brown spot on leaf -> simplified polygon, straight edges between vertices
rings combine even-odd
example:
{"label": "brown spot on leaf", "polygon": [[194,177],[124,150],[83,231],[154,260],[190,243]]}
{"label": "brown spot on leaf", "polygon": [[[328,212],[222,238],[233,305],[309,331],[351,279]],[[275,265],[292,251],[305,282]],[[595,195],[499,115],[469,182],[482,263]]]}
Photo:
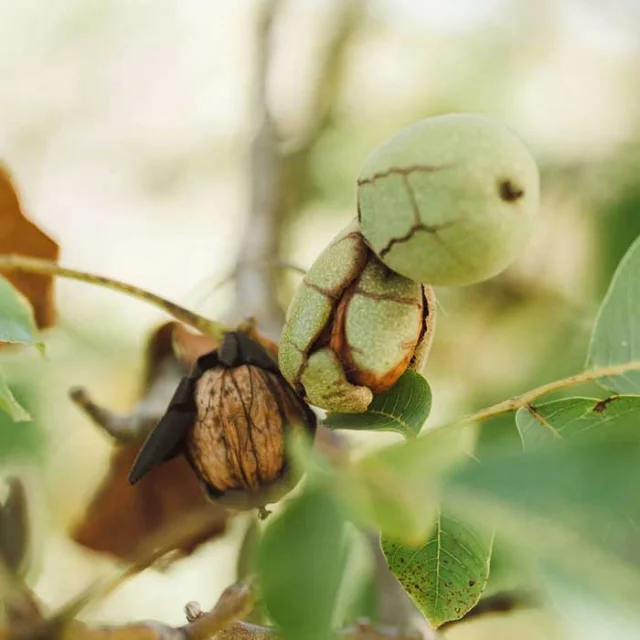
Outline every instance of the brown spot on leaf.
{"label": "brown spot on leaf", "polygon": [[[0,254],[17,254],[54,261],[58,260],[59,248],[54,241],[24,215],[18,196],[7,171],[0,164]],[[55,324],[55,310],[53,298],[53,278],[49,276],[14,272],[3,275],[25,295],[32,304],[37,325],[41,328],[47,328]]]}
{"label": "brown spot on leaf", "polygon": [[592,411],[596,413],[603,413],[606,408],[612,401],[616,400],[620,396],[611,396],[607,398],[602,400],[601,400],[593,407]]}

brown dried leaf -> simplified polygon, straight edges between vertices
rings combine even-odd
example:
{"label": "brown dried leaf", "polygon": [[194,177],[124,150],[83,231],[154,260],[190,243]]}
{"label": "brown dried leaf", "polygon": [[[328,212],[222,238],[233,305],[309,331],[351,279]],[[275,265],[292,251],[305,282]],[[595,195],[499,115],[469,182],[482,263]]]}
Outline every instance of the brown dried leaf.
{"label": "brown dried leaf", "polygon": [[[12,253],[56,261],[59,255],[59,246],[23,214],[16,190],[6,169],[0,166],[0,254]],[[13,272],[5,276],[29,299],[33,307],[38,328],[46,328],[55,324],[55,310],[53,298],[53,277]]]}
{"label": "brown dried leaf", "polygon": [[[112,456],[109,472],[80,522],[72,533],[73,540],[93,550],[110,554],[124,560],[131,559],[149,537],[157,533],[170,523],[178,521],[187,514],[203,508],[207,503],[199,483],[185,459],[179,456],[156,470],[152,474],[133,486],[128,483],[128,474],[138,452],[138,444],[117,447]],[[201,544],[225,532],[226,516],[221,508],[219,517],[205,533],[179,549],[183,554],[190,554]],[[211,503],[211,510],[218,508]]]}
{"label": "brown dried leaf", "polygon": [[[110,554],[124,560],[130,559],[145,541],[182,516],[209,504],[195,475],[184,458],[177,457],[134,486],[130,485],[128,475],[146,434],[142,433],[139,442],[128,444],[117,444],[111,458],[109,470],[84,514],[71,533],[72,540],[90,549]],[[188,369],[187,363],[177,359],[173,350],[173,334],[176,327],[184,331],[180,323],[168,322],[158,327],[151,335],[147,346],[140,407],[144,404],[161,417],[180,378]],[[220,517],[205,535],[180,549],[182,553],[189,554],[200,544],[225,532],[226,515],[221,510]],[[202,343],[203,354],[217,345]]]}

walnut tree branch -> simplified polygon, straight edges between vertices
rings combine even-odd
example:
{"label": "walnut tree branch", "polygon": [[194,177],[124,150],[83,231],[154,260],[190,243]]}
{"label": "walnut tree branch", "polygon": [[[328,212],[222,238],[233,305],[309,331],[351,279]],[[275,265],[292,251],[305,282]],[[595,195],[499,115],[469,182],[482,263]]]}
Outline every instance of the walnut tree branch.
{"label": "walnut tree branch", "polygon": [[[272,627],[250,624],[239,619],[249,614],[253,604],[253,593],[250,583],[238,583],[226,588],[211,611],[205,613],[198,611],[197,603],[189,603],[189,607],[192,612],[189,623],[179,627],[173,627],[152,621],[135,623],[118,627],[113,626],[97,628],[81,623],[70,624],[62,632],[58,631],[56,635],[60,640],[263,640],[282,640],[282,636]],[[338,631],[337,637],[346,640],[422,640],[422,635],[415,631],[405,631],[389,627],[374,625],[366,621],[358,621],[353,624]],[[35,633],[29,637],[34,640],[44,637],[41,627],[39,636]],[[53,637],[51,627],[43,633],[49,633],[48,637]],[[0,640],[5,639],[0,632]]]}
{"label": "walnut tree branch", "polygon": [[272,267],[277,265],[283,239],[283,230],[304,205],[309,197],[312,177],[311,157],[319,141],[333,121],[334,108],[341,85],[343,68],[349,44],[362,15],[363,0],[339,0],[336,15],[327,29],[331,35],[325,48],[316,85],[312,90],[311,108],[302,132],[292,148],[284,150],[268,105],[267,84],[270,72],[272,28],[280,8],[281,0],[264,0],[258,22],[255,51],[252,108],[256,129],[250,148],[250,194],[248,215],[240,253],[242,257],[236,268],[236,300],[238,309],[245,315],[257,316],[262,329],[271,337],[278,335],[285,318],[278,301],[277,289],[278,275]]}
{"label": "walnut tree branch", "polygon": [[317,146],[334,123],[339,94],[342,88],[343,72],[346,63],[350,45],[362,20],[364,5],[363,0],[338,0],[336,13],[329,25],[325,25],[325,31],[331,34],[325,46],[316,83],[312,90],[311,106],[301,133],[282,152],[282,183],[283,187],[282,218],[282,226],[287,225],[308,203],[313,196],[314,171],[312,161]]}
{"label": "walnut tree branch", "polygon": [[[308,115],[304,131],[294,145],[284,155],[298,162],[303,158],[307,163],[310,154],[322,136],[330,127],[334,120],[335,108],[342,85],[344,67],[351,42],[362,20],[364,5],[363,0],[338,0],[336,16],[326,30],[331,34],[325,46],[316,83],[312,90],[311,109]],[[305,164],[304,171],[309,174],[309,167]]]}
{"label": "walnut tree branch", "polygon": [[[337,637],[343,640],[423,640],[423,635],[413,629],[407,631],[396,628],[371,624],[367,621],[359,621],[338,631]],[[282,636],[274,628],[237,621],[215,636],[215,640],[281,640]]]}
{"label": "walnut tree branch", "polygon": [[266,334],[273,337],[279,335],[284,319],[284,314],[278,303],[275,274],[272,269],[260,268],[256,265],[270,262],[277,258],[281,232],[280,216],[281,188],[281,166],[278,135],[267,104],[267,85],[271,59],[272,28],[282,0],[263,0],[257,25],[254,54],[254,73],[251,102],[253,119],[256,130],[250,145],[250,163],[248,215],[240,251],[241,258],[238,262],[236,272],[236,306],[244,316],[255,316]]}
{"label": "walnut tree branch", "polygon": [[[30,631],[21,635],[25,640],[42,640],[43,638],[59,640],[210,640],[225,630],[237,620],[247,614],[253,606],[253,595],[250,583],[237,583],[224,590],[215,606],[208,612],[203,614],[187,624],[179,627],[173,627],[154,621],[145,621],[119,626],[110,626],[96,627],[73,620],[64,624],[58,619],[53,619],[39,625],[35,625]],[[4,640],[2,633],[0,633],[0,640]]]}

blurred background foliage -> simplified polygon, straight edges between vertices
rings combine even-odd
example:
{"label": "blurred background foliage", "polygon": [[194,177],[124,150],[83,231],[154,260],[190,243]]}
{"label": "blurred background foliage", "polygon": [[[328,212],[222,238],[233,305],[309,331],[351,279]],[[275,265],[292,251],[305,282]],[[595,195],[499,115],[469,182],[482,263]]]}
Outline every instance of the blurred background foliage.
{"label": "blurred background foliage", "polygon": [[[279,6],[266,91],[283,152],[277,243],[281,260],[307,269],[332,236],[355,215],[355,181],[364,158],[387,136],[412,121],[444,112],[479,111],[503,120],[526,140],[540,164],[543,178],[541,224],[517,263],[492,281],[464,289],[438,290],[441,311],[435,344],[426,373],[434,393],[433,423],[581,369],[594,313],[617,263],[640,229],[640,1],[624,0],[288,0]],[[187,306],[223,319],[244,314],[229,276],[239,261],[251,263],[244,239],[252,225],[249,184],[256,176],[249,153],[258,124],[251,106],[259,0],[156,0],[149,2],[82,0],[0,0],[0,158],[10,169],[29,216],[60,244],[63,264],[108,275],[151,289]],[[35,417],[32,423],[16,424],[0,419],[1,464],[27,466],[46,492],[37,590],[48,604],[60,604],[111,562],[81,549],[66,539],[67,528],[79,517],[105,471],[111,444],[70,404],[66,393],[71,385],[86,384],[100,402],[125,412],[132,405],[141,383],[143,349],[150,329],[164,318],[140,302],[71,282],[56,282],[59,325],[48,334],[48,359],[43,362],[34,354],[3,352],[1,361],[18,397]],[[181,623],[183,603],[195,597],[207,603],[233,578],[238,524],[226,539],[212,543],[165,574],[151,571],[138,577],[88,615],[109,622],[151,617]],[[597,614],[579,607],[560,616],[565,623],[531,612],[453,629],[447,637],[572,637],[586,624],[597,629]],[[270,273],[283,309],[301,277],[295,271],[253,264]],[[487,443],[516,436],[500,419],[489,423],[479,436]]]}

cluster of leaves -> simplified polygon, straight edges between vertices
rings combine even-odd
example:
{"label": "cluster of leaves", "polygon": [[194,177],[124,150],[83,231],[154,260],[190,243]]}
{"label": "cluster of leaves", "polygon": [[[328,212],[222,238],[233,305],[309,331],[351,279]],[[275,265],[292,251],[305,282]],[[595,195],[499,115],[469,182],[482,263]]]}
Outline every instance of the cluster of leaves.
{"label": "cluster of leaves", "polygon": [[[353,528],[380,530],[382,548],[393,573],[434,628],[464,616],[477,604],[488,583],[494,535],[535,562],[540,575],[614,602],[627,604],[640,585],[640,558],[637,553],[640,495],[640,251],[640,238],[621,262],[597,316],[584,373],[444,426],[427,430],[416,438],[429,413],[431,399],[426,380],[409,371],[394,388],[377,398],[367,415],[329,415],[324,423],[332,428],[395,430],[407,436],[404,443],[380,450],[338,470],[307,453],[299,457],[309,475],[306,486],[267,527],[260,547],[259,564],[264,598],[273,620],[292,638],[327,638],[340,621],[345,601],[363,602],[357,591],[369,588],[366,571],[358,584],[346,559],[358,543]],[[481,428],[479,422],[503,414],[512,415],[505,428],[518,429],[521,447],[484,449],[480,460],[469,445],[469,430]],[[596,397],[570,397],[534,404],[547,390],[557,390],[597,378],[603,392]]]}

